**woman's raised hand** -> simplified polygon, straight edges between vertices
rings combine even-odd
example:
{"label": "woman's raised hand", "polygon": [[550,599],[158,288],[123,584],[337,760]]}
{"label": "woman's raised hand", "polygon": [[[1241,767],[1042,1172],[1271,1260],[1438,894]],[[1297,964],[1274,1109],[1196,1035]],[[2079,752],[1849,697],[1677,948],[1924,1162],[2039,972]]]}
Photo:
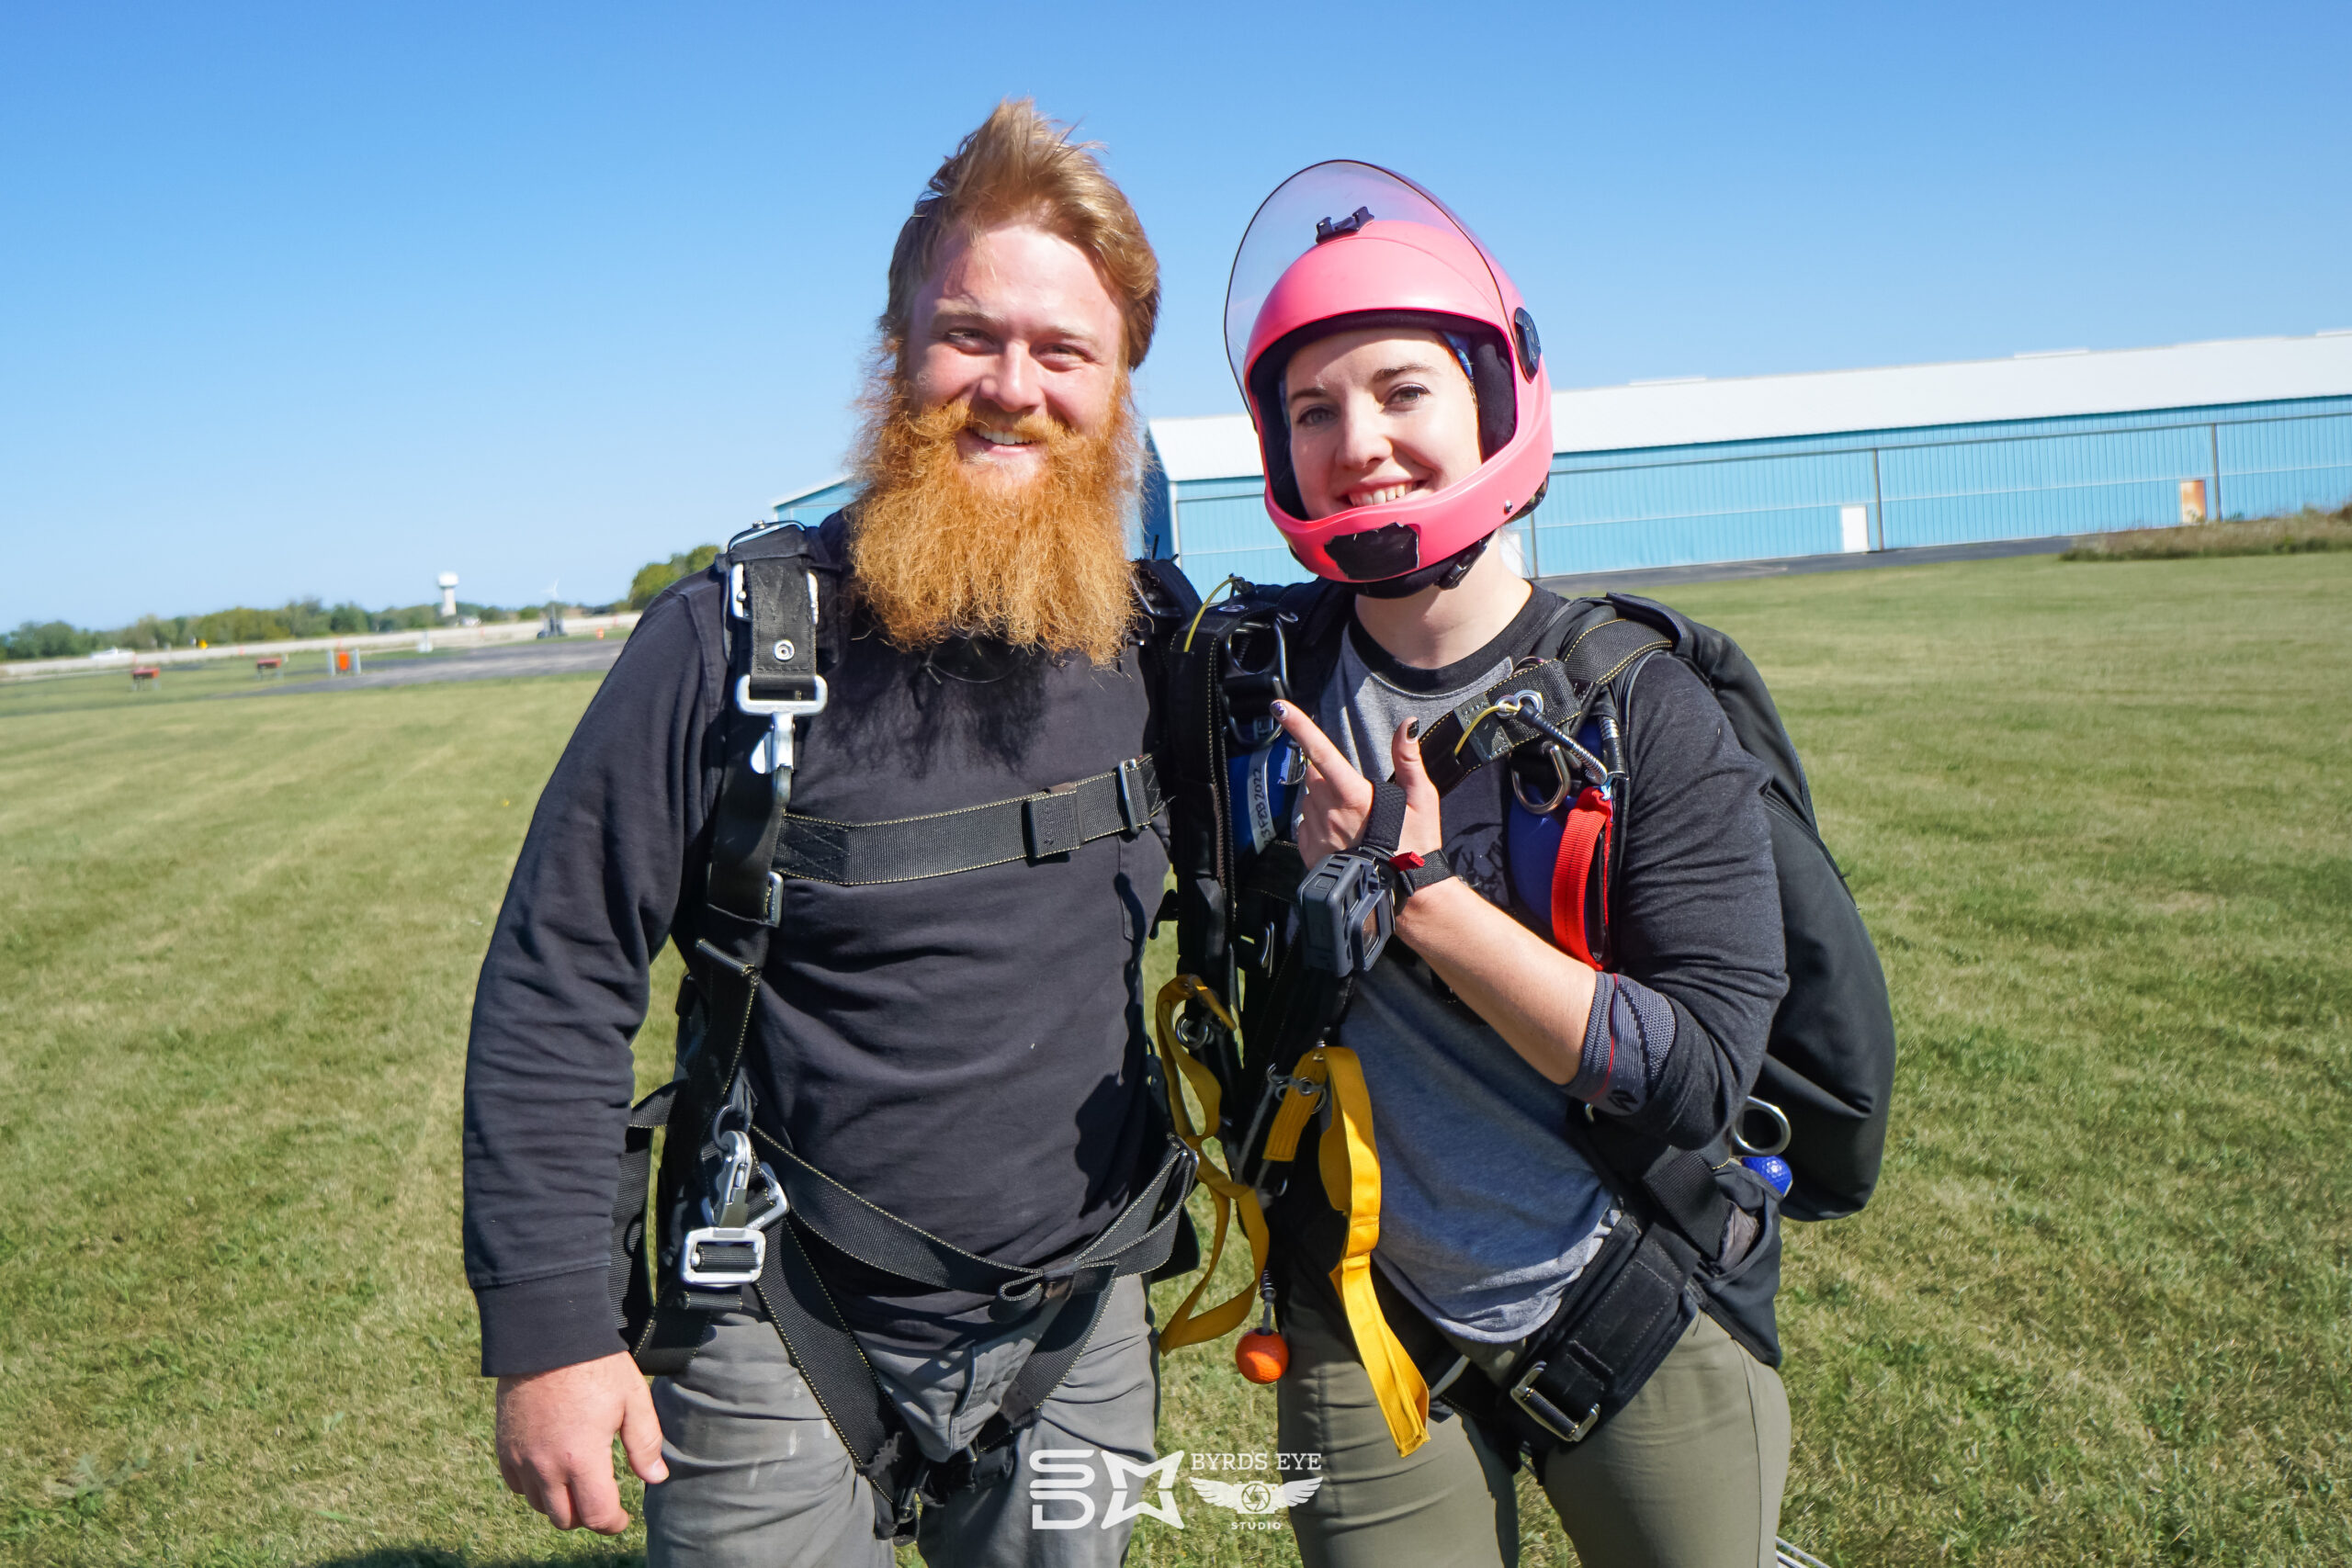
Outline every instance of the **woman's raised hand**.
{"label": "woman's raised hand", "polygon": [[[1295,703],[1275,704],[1272,714],[1306,759],[1307,771],[1302,796],[1297,841],[1304,862],[1311,867],[1332,852],[1356,844],[1363,832],[1373,798],[1372,784]],[[1393,739],[1392,761],[1395,778],[1407,791],[1407,810],[1398,849],[1430,854],[1442,847],[1440,799],[1422,765],[1416,723],[1401,723]]]}

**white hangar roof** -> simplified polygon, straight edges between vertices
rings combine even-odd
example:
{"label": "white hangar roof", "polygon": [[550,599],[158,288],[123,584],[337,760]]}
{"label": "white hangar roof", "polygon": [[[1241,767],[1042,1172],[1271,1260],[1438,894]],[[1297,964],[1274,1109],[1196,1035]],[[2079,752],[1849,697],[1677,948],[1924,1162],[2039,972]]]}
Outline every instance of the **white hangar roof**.
{"label": "white hangar roof", "polygon": [[[1554,442],[1560,452],[1603,451],[2319,397],[2352,395],[2352,330],[2301,337],[2275,337],[2110,351],[2067,350],[1991,360],[1723,379],[1690,378],[1559,391],[1554,397]],[[1237,415],[1151,420],[1151,434],[1170,480],[1251,477],[1261,472],[1256,442],[1247,417]]]}

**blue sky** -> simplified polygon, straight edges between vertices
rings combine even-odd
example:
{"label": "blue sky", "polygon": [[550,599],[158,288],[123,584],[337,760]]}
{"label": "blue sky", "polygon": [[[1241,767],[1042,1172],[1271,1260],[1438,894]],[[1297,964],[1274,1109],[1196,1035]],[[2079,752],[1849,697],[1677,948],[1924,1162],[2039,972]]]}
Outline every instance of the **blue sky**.
{"label": "blue sky", "polygon": [[1394,164],[1444,195],[1504,257],[1539,318],[1556,385],[1765,373],[2352,327],[2352,122],[2341,110],[2352,6],[2332,4],[1802,7],[1448,4],[1084,6],[137,5],[17,0],[0,9],[0,625],[55,616],[95,626],[311,593],[376,604],[425,601],[445,569],[484,602],[617,597],[638,564],[750,524],[773,496],[838,470],[892,236],[930,169],[1001,95],[1027,94],[1100,141],[1162,253],[1167,309],[1138,389],[1149,414],[1237,410],[1216,324],[1232,246],[1259,198],[1299,165],[1342,154]]}

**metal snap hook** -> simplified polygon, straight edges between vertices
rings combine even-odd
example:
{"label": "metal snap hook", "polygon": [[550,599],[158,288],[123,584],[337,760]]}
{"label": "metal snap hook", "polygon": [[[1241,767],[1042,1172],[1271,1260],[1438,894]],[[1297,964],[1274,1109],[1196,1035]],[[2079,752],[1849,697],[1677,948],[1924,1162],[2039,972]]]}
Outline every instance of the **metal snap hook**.
{"label": "metal snap hook", "polygon": [[1555,771],[1555,787],[1548,797],[1540,801],[1530,799],[1518,772],[1514,769],[1510,773],[1510,783],[1515,798],[1522,807],[1538,817],[1549,816],[1569,797],[1573,787],[1571,764],[1566,755],[1557,744],[1547,740],[1543,749]]}

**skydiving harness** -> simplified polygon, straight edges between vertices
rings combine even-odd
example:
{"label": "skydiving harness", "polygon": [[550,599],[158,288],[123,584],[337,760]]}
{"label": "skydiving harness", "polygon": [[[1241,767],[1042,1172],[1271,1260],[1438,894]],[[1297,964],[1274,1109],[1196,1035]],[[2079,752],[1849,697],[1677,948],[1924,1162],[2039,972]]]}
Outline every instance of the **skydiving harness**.
{"label": "skydiving harness", "polygon": [[[712,1313],[750,1311],[768,1316],[876,1498],[877,1538],[908,1540],[922,1505],[1010,1477],[1016,1438],[1080,1358],[1119,1279],[1161,1269],[1179,1237],[1195,1154],[1172,1137],[1116,1219],[1078,1252],[1043,1266],[1012,1266],[966,1251],[865,1201],[755,1124],[743,1058],[786,875],[853,886],[944,875],[1015,861],[1043,862],[1109,834],[1143,831],[1164,807],[1152,758],[1145,755],[1079,784],[967,809],[871,824],[837,823],[788,812],[799,726],[827,706],[820,620],[839,570],[815,554],[804,530],[787,525],[738,536],[719,563],[727,574],[729,699],[704,907],[682,996],[677,1077],[631,1108],[613,1221],[612,1292],[616,1321],[643,1372],[674,1377],[686,1369]],[[972,1443],[941,1464],[922,1454],[810,1258],[810,1237],[874,1269],[922,1286],[989,1297],[991,1320],[1010,1327],[1051,1304],[1058,1309]],[[649,1250],[645,1219],[653,1133],[668,1130],[651,1196],[657,1233]]]}
{"label": "skydiving harness", "polygon": [[[1399,1453],[1425,1441],[1430,1393],[1537,1449],[1577,1442],[1631,1398],[1702,1309],[1767,1365],[1779,1358],[1710,1298],[1698,1278],[1749,1256],[1770,1215],[1739,1211],[1716,1173],[1740,1154],[1776,1191],[1786,1191],[1790,1115],[1758,1098],[1723,1146],[1703,1154],[1668,1146],[1585,1106],[1563,1129],[1615,1192],[1623,1212],[1548,1323],[1517,1346],[1478,1347],[1450,1341],[1369,1265],[1378,1235],[1379,1180],[1369,1100],[1353,1054],[1330,1043],[1356,979],[1382,956],[1388,912],[1330,900],[1333,858],[1308,874],[1287,841],[1289,763],[1267,705],[1276,699],[1315,702],[1329,680],[1349,595],[1315,582],[1276,592],[1249,588],[1203,606],[1170,651],[1168,750],[1175,761],[1178,973],[1159,998],[1160,1042],[1178,1133],[1197,1151],[1217,1216],[1208,1265],[1213,1270],[1235,1212],[1252,1252],[1253,1285],[1265,1276],[1269,1208],[1282,1199],[1307,1122],[1324,1123],[1317,1162],[1329,1210],[1294,1198],[1283,1209],[1308,1253],[1340,1258],[1329,1277]],[[1424,764],[1442,795],[1491,763],[1503,762],[1537,850],[1538,897],[1514,843],[1514,886],[1561,948],[1600,969],[1613,964],[1611,890],[1622,855],[1627,779],[1619,686],[1648,657],[1671,649],[1710,680],[1745,748],[1762,756],[1803,812],[1781,811],[1809,840],[1845,907],[1792,924],[1792,884],[1808,866],[1780,868],[1795,981],[1800,941],[1827,924],[1836,988],[1853,996],[1825,1029],[1854,1061],[1774,1035],[1766,1083],[1790,1082],[1823,1147],[1799,1196],[1823,1217],[1859,1208],[1875,1177],[1894,1046],[1874,953],[1811,823],[1810,795],[1759,678],[1729,641],[1646,602],[1614,595],[1609,604],[1572,601],[1537,639],[1542,650],[1430,728],[1420,741]],[[1160,1334],[1163,1348],[1220,1337],[1248,1315],[1251,1292],[1193,1316],[1199,1286]],[[1393,850],[1403,791],[1379,785],[1358,858],[1378,862]],[[1181,1105],[1180,1080],[1202,1101],[1197,1121]],[[1221,1168],[1201,1145],[1217,1135],[1230,1168]],[[1354,941],[1317,938],[1336,925]]]}

